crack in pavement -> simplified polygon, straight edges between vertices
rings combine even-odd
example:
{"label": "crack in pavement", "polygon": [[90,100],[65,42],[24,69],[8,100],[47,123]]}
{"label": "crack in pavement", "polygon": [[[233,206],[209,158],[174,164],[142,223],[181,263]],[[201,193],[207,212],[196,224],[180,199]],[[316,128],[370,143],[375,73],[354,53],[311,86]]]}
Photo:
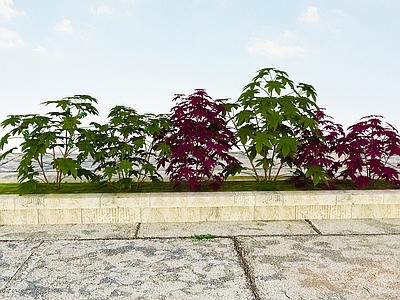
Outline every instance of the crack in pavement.
{"label": "crack in pavement", "polygon": [[318,235],[323,235],[321,231],[313,224],[311,220],[307,219],[305,219],[305,220]]}
{"label": "crack in pavement", "polygon": [[134,238],[137,239],[138,238],[138,234],[140,229],[141,223],[137,223],[136,229],[134,234]]}
{"label": "crack in pavement", "polygon": [[[101,238],[97,237],[89,238],[54,238],[40,237],[40,239],[1,239],[0,237],[0,242],[8,242],[41,241],[45,242],[52,241],[96,241],[94,240],[103,241],[112,241],[145,240],[171,240],[178,239],[183,240],[191,238],[187,235],[177,236],[134,236],[132,237],[107,237]],[[318,233],[319,229],[316,229],[318,234],[267,234],[235,235],[235,237],[240,238],[246,237],[250,238],[273,237],[319,237],[343,237],[350,236],[348,237],[367,236],[400,236],[400,232],[376,233],[329,233],[325,234],[321,233]],[[213,235],[212,239],[213,238],[232,239],[232,235]]]}
{"label": "crack in pavement", "polygon": [[14,273],[7,281],[4,285],[0,290],[0,293],[3,293],[8,287],[12,281],[16,278],[18,274],[28,263],[28,262],[31,258],[37,251],[40,247],[45,241],[42,240],[37,246],[35,246],[31,249],[31,253],[21,264]]}
{"label": "crack in pavement", "polygon": [[245,257],[245,251],[243,247],[241,242],[238,241],[236,237],[232,237],[232,242],[233,240],[235,250],[237,254],[239,260],[239,264],[240,264],[244,271],[247,283],[253,295],[255,300],[259,300],[261,299],[258,288],[257,287],[255,283],[255,279],[252,271],[248,262]]}

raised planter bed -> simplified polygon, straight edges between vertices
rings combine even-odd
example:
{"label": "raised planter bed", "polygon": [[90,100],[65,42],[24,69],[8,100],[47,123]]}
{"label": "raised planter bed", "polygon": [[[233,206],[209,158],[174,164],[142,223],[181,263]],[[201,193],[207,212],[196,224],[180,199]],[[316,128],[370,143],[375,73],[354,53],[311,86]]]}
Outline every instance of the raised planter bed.
{"label": "raised planter bed", "polygon": [[68,194],[26,195],[22,196],[14,195],[0,195],[0,225],[41,224],[76,224],[99,223],[123,223],[182,222],[225,221],[280,220],[315,219],[352,219],[375,218],[400,218],[400,190],[371,190],[367,191],[343,190],[335,191],[276,191],[254,192],[196,192],[119,194]]}

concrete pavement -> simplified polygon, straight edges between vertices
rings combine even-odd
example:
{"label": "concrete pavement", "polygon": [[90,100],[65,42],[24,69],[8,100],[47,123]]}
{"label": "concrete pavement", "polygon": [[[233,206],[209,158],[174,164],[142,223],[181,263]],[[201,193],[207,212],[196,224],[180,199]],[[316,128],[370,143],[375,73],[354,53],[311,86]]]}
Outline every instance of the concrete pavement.
{"label": "concrete pavement", "polygon": [[0,299],[286,299],[400,299],[400,219],[358,219],[354,220],[310,220],[182,223],[90,224],[66,225],[42,225],[0,226]]}

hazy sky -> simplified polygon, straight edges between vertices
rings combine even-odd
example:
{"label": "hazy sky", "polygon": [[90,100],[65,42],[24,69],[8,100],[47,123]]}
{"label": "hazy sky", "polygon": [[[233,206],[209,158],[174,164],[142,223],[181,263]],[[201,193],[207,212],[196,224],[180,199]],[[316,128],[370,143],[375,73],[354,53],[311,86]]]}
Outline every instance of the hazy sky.
{"label": "hazy sky", "polygon": [[318,92],[318,104],[346,127],[358,121],[360,117],[371,114],[383,114],[387,120],[400,130],[400,0],[337,0],[333,1],[273,0],[43,0],[0,0],[0,121],[10,114],[43,113],[49,109],[38,105],[42,101],[58,99],[76,94],[88,94],[98,99],[100,113],[104,120],[111,107],[118,104],[132,107],[140,112],[167,113],[173,105],[171,101],[175,93],[191,94],[195,88],[205,88],[211,97],[237,99],[242,89],[254,76],[256,71],[267,66],[287,71],[294,81],[312,84]]}

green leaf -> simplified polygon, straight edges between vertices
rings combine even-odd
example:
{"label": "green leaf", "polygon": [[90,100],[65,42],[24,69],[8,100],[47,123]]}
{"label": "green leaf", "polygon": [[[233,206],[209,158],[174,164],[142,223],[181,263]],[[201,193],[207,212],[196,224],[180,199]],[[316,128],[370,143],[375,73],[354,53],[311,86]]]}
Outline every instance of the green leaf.
{"label": "green leaf", "polygon": [[249,123],[252,117],[254,116],[254,112],[250,110],[244,110],[242,111],[236,115],[237,122],[239,126],[243,124],[244,123]]}
{"label": "green leaf", "polygon": [[274,91],[279,95],[281,94],[281,90],[284,89],[284,85],[281,82],[277,81],[271,80],[266,82],[265,86],[267,89],[269,93],[273,93],[271,92]]}
{"label": "green leaf", "polygon": [[290,136],[287,136],[280,138],[278,141],[277,151],[281,153],[283,158],[287,157],[289,155],[290,157],[294,157],[294,155],[297,151],[297,147],[299,144],[299,143],[296,138]]}
{"label": "green leaf", "polygon": [[118,170],[122,170],[126,172],[127,172],[131,169],[132,169],[133,164],[131,164],[133,163],[127,160],[121,160],[116,166]]}
{"label": "green leaf", "polygon": [[171,153],[171,149],[169,145],[164,142],[159,144],[158,143],[157,150],[155,151],[159,152],[159,156],[169,156]]}
{"label": "green leaf", "polygon": [[62,110],[66,111],[68,106],[70,105],[70,101],[66,100],[67,99],[64,99],[60,100],[51,100],[42,102],[41,104],[44,105],[56,104],[56,107],[61,107],[62,109]]}
{"label": "green leaf", "polygon": [[250,162],[251,161],[253,161],[257,155],[257,153],[254,145],[252,145],[249,149],[248,151],[249,155]]}
{"label": "green leaf", "polygon": [[68,175],[72,175],[75,180],[77,177],[78,169],[81,168],[80,164],[71,158],[58,158],[54,160],[54,166],[56,169],[61,171],[64,176]]}
{"label": "green leaf", "polygon": [[229,103],[224,101],[225,99],[217,99],[214,101],[218,102],[219,101],[223,101],[221,104],[224,108],[225,112],[229,113],[233,111],[238,108],[239,104],[235,103]]}
{"label": "green leaf", "polygon": [[8,144],[8,140],[10,137],[10,133],[5,134],[1,139],[0,142],[0,150],[3,150],[5,145]]}
{"label": "green leaf", "polygon": [[149,163],[147,163],[143,165],[143,169],[146,174],[153,174],[157,171],[156,170],[155,166]]}
{"label": "green leaf", "polygon": [[77,177],[80,179],[85,178],[88,180],[92,180],[94,181],[98,179],[93,171],[82,168],[79,168],[77,173]]}
{"label": "green leaf", "polygon": [[269,116],[267,120],[268,128],[271,131],[275,131],[281,123],[282,123],[283,119],[279,113],[274,111],[269,115]]}
{"label": "green leaf", "polygon": [[[285,72],[276,70],[276,72],[278,75],[276,76],[276,80],[280,81],[282,84],[282,85],[286,87],[287,85],[289,86],[291,90],[293,90],[295,89],[293,81],[288,78],[288,74]],[[279,73],[281,74],[278,74]]]}
{"label": "green leaf", "polygon": [[256,81],[264,77],[265,76],[269,76],[273,71],[277,71],[273,68],[263,68],[257,71],[257,75],[254,77],[252,81]]}
{"label": "green leaf", "polygon": [[134,139],[133,144],[135,145],[136,149],[140,149],[143,148],[143,147],[145,143],[145,141],[143,137],[138,137]]}
{"label": "green leaf", "polygon": [[307,98],[312,97],[312,98],[315,103],[317,96],[317,94],[315,88],[311,85],[303,83],[299,83],[298,86],[301,91],[306,93]]}
{"label": "green leaf", "polygon": [[297,108],[295,104],[296,102],[296,98],[292,96],[283,96],[281,99],[280,103],[281,105],[281,110],[283,114],[285,119],[293,120],[295,118],[300,114],[300,112]]}
{"label": "green leaf", "polygon": [[329,186],[328,180],[328,176],[325,171],[325,170],[320,166],[313,165],[309,167],[306,173],[306,177],[312,177],[314,186],[315,186],[320,182],[322,181],[323,182],[328,186]]}
{"label": "green leaf", "polygon": [[5,152],[0,154],[0,162],[2,161],[10,154],[16,149],[18,148],[16,147],[14,147]]}
{"label": "green leaf", "polygon": [[258,154],[260,154],[261,153],[264,146],[270,149],[272,149],[272,145],[270,140],[274,137],[270,134],[266,132],[256,132],[256,133],[252,141],[252,144],[255,144],[255,149]]}
{"label": "green leaf", "polygon": [[3,121],[0,125],[4,128],[8,126],[10,126],[14,127],[21,123],[23,116],[17,115],[10,115],[12,116],[8,116],[8,118]]}
{"label": "green leaf", "polygon": [[76,129],[77,129],[77,125],[81,124],[79,120],[75,117],[71,117],[73,116],[69,117],[65,117],[62,122],[63,123],[62,128],[62,129],[66,130],[71,134],[73,134]]}
{"label": "green leaf", "polygon": [[106,177],[111,181],[113,176],[116,174],[117,174],[117,170],[116,167],[112,166],[108,166],[106,167],[105,167],[103,172]]}
{"label": "green leaf", "polygon": [[299,119],[299,124],[302,124],[304,129],[312,129],[316,128],[317,124],[315,120],[315,119],[309,117],[303,116]]}
{"label": "green leaf", "polygon": [[255,130],[253,125],[248,124],[240,128],[237,132],[237,136],[238,136],[240,140],[243,145],[247,145],[246,144],[249,138],[251,138],[253,135]]}

